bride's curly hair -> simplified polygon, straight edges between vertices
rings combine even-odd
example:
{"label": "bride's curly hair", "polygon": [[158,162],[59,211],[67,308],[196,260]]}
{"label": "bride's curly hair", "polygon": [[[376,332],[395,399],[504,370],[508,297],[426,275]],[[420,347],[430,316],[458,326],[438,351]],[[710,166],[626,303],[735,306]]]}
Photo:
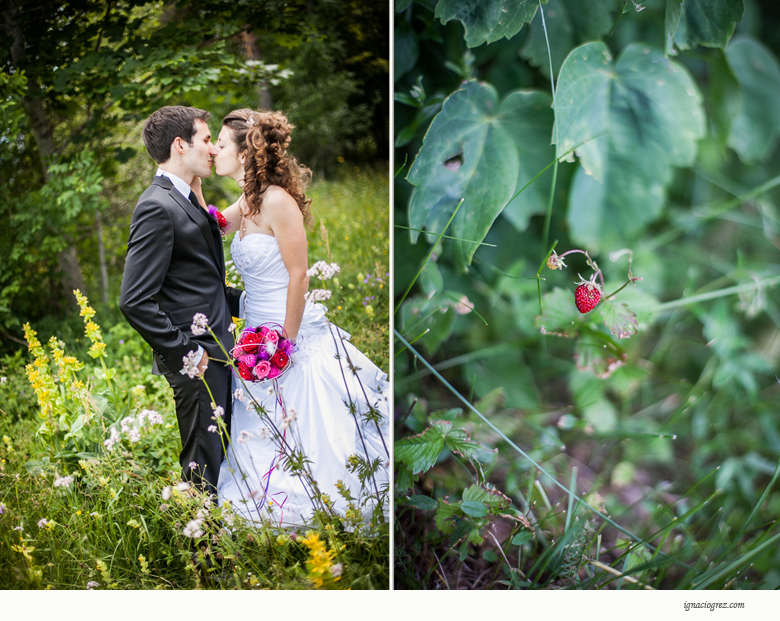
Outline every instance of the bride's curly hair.
{"label": "bride's curly hair", "polygon": [[291,139],[291,134],[294,127],[282,112],[260,112],[249,109],[238,109],[228,114],[223,121],[223,125],[231,129],[240,155],[245,154],[244,169],[244,193],[248,209],[247,214],[250,218],[261,213],[263,192],[272,184],[284,189],[297,203],[304,217],[304,224],[308,227],[313,220],[309,208],[312,200],[306,198],[305,191],[311,180],[311,170],[298,163],[297,159],[287,152]]}

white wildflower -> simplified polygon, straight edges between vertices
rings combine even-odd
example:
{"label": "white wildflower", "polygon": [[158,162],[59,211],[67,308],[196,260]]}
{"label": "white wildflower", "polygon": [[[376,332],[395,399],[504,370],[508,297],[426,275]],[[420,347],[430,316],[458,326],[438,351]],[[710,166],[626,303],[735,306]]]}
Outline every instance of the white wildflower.
{"label": "white wildflower", "polygon": [[250,440],[254,437],[253,434],[245,430],[242,430],[237,441],[239,443],[243,444]]}
{"label": "white wildflower", "polygon": [[196,313],[193,317],[193,322],[191,326],[191,330],[193,335],[198,336],[205,334],[207,331],[207,324],[208,320],[205,314],[201,313]]}
{"label": "white wildflower", "polygon": [[154,425],[163,424],[163,419],[161,414],[154,410],[144,410],[148,419],[149,423]]}
{"label": "white wildflower", "polygon": [[234,392],[233,396],[235,400],[239,401],[245,404],[247,403],[247,397],[242,388],[237,388]]}
{"label": "white wildflower", "polygon": [[121,429],[123,433],[129,433],[131,428],[130,425],[136,421],[131,417],[125,417],[121,422]]}
{"label": "white wildflower", "polygon": [[274,393],[275,392],[273,386],[270,386],[266,389],[266,393],[268,396],[272,396]]}
{"label": "white wildflower", "polygon": [[305,297],[304,295],[305,300],[313,302],[320,302],[325,300],[330,299],[332,292],[326,289],[314,289],[314,290],[306,292]]}
{"label": "white wildflower", "polygon": [[120,439],[120,435],[116,428],[112,427],[110,431],[110,437],[103,442],[107,450],[111,451],[113,447]]}
{"label": "white wildflower", "polygon": [[169,486],[167,486],[162,489],[161,496],[163,501],[167,501],[171,498],[172,488]]}
{"label": "white wildflower", "polygon": [[288,409],[289,413],[289,418],[291,421],[299,419],[298,418],[298,412],[293,407],[289,407]]}
{"label": "white wildflower", "polygon": [[199,520],[204,520],[208,513],[207,510],[202,508],[196,513],[196,518]]}
{"label": "white wildflower", "polygon": [[341,270],[337,263],[331,263],[329,264],[323,261],[318,261],[312,265],[312,266],[307,272],[308,277],[318,277],[323,280],[326,280],[332,277]]}
{"label": "white wildflower", "polygon": [[143,410],[138,414],[137,419],[138,424],[142,427],[146,418],[148,414],[148,410]]}
{"label": "white wildflower", "polygon": [[197,356],[197,350],[194,350],[183,356],[184,370],[185,374],[192,379],[201,375],[201,374],[198,368],[198,364],[195,360]]}
{"label": "white wildflower", "polygon": [[86,588],[87,590],[91,590],[95,588],[100,586],[98,582],[94,581],[91,581],[87,583]]}
{"label": "white wildflower", "polygon": [[136,429],[133,429],[129,431],[128,437],[131,443],[139,442],[140,438],[140,430]]}
{"label": "white wildflower", "polygon": [[339,577],[342,573],[343,569],[343,565],[340,563],[336,563],[330,568],[330,572],[333,577]]}
{"label": "white wildflower", "polygon": [[215,417],[214,419],[218,418],[222,418],[224,415],[224,408],[221,406],[215,406],[217,407],[213,408]]}
{"label": "white wildflower", "polygon": [[0,376],[0,384],[6,384],[7,382],[7,378],[6,376],[2,376],[1,378]]}
{"label": "white wildflower", "polygon": [[17,526],[12,529],[15,531],[22,531],[24,530],[22,526]]}
{"label": "white wildflower", "polygon": [[232,322],[228,329],[229,333],[233,334],[235,331],[237,327],[235,323],[233,322]]}
{"label": "white wildflower", "polygon": [[215,425],[210,425],[207,429],[208,431],[212,433],[216,433],[217,431],[217,426]]}
{"label": "white wildflower", "polygon": [[74,480],[72,476],[61,477],[57,478],[54,482],[54,487],[68,487],[72,484],[73,480]]}
{"label": "white wildflower", "polygon": [[189,489],[190,489],[190,485],[188,482],[182,481],[176,485],[177,490],[181,492],[183,492]]}
{"label": "white wildflower", "polygon": [[192,470],[198,469],[197,468],[198,466],[196,462],[192,461],[188,464],[188,467]]}
{"label": "white wildflower", "polygon": [[197,519],[189,522],[184,528],[182,532],[186,537],[197,538],[202,537],[204,533],[201,529],[202,520]]}
{"label": "white wildflower", "polygon": [[41,518],[37,523],[37,524],[39,528],[43,528],[47,526],[48,522],[49,521],[45,518]]}
{"label": "white wildflower", "polygon": [[268,427],[264,426],[263,426],[260,431],[260,438],[264,440],[268,438],[269,436],[270,431]]}

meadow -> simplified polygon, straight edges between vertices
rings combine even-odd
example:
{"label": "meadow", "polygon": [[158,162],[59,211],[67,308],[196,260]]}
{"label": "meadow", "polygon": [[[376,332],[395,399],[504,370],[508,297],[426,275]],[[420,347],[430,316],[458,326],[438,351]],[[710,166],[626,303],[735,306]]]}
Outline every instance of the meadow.
{"label": "meadow", "polygon": [[[25,329],[28,345],[0,360],[0,589],[308,589],[312,588],[383,589],[389,585],[389,526],[380,508],[368,525],[361,525],[352,516],[341,520],[328,513],[326,502],[310,526],[296,532],[249,524],[178,481],[180,441],[171,392],[164,379],[151,374],[151,350],[117,313],[116,300],[105,307],[82,298],[81,313],[59,323],[50,318]],[[310,265],[319,259],[340,264],[338,278],[309,286],[331,288],[329,320],[352,334],[352,342],[386,372],[389,360],[388,306],[388,180],[385,172],[346,165],[338,179],[318,182],[311,189],[315,226],[308,236]],[[209,569],[199,568],[193,553],[196,545],[216,561]]]}

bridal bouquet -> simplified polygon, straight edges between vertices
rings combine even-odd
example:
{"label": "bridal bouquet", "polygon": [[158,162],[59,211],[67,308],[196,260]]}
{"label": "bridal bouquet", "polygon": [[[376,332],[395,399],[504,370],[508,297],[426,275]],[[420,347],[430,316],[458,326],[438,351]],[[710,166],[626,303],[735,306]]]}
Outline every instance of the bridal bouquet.
{"label": "bridal bouquet", "polygon": [[283,336],[283,331],[277,326],[270,327],[265,325],[254,328],[250,327],[243,330],[231,355],[237,364],[237,372],[243,380],[255,382],[278,378],[292,366],[290,358],[294,348],[294,342]]}

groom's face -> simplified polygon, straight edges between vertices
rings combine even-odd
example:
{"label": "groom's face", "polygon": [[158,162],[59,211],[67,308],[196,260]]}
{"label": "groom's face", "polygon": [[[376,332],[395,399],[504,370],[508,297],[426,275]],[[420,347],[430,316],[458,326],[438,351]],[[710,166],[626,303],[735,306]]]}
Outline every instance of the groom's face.
{"label": "groom's face", "polygon": [[213,157],[217,151],[211,141],[211,133],[207,124],[199,119],[195,119],[195,125],[196,131],[193,137],[191,147],[185,142],[183,142],[183,148],[182,161],[185,167],[195,175],[202,178],[206,178],[210,176]]}

